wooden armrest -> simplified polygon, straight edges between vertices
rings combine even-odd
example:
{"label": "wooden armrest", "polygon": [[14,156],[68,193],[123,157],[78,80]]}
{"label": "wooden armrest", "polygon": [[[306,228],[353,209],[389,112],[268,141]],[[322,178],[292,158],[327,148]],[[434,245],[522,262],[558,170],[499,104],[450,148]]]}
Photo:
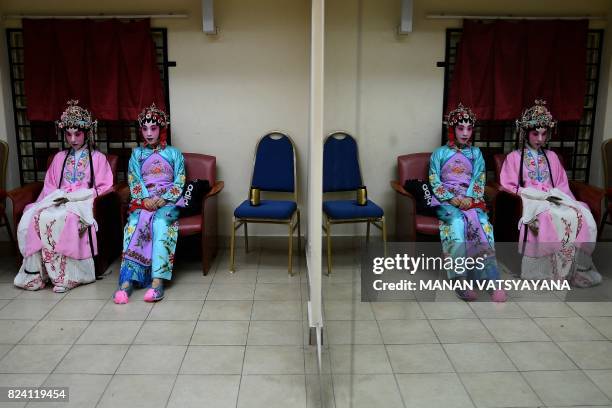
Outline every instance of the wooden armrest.
{"label": "wooden armrest", "polygon": [[[215,196],[217,195],[223,190],[224,186],[224,182],[222,181],[216,181],[211,190],[202,198],[202,208],[204,209],[206,205],[206,201],[209,199],[216,198]],[[204,211],[202,211],[202,215],[204,216]]]}
{"label": "wooden armrest", "polygon": [[605,190],[601,188],[578,181],[569,181],[570,187],[577,200],[586,203],[589,207],[598,225],[602,214],[601,207],[603,198],[605,197]]}
{"label": "wooden armrest", "polygon": [[606,195],[606,191],[604,189],[579,181],[569,181],[570,189],[576,194],[582,196],[588,197],[593,199],[600,200]]}
{"label": "wooden armrest", "polygon": [[13,211],[14,221],[18,221],[26,206],[31,203],[35,201],[42,190],[44,185],[42,182],[34,182],[7,192],[7,196],[11,199],[13,207]]}
{"label": "wooden armrest", "polygon": [[405,196],[413,200],[415,200],[414,196],[410,193],[404,189],[404,187],[400,185],[398,181],[394,180],[390,181],[390,184],[393,189],[394,190],[401,195]]}
{"label": "wooden armrest", "polygon": [[213,196],[216,195],[222,191],[224,187],[224,182],[222,181],[216,181],[211,190],[205,195],[205,199]]}

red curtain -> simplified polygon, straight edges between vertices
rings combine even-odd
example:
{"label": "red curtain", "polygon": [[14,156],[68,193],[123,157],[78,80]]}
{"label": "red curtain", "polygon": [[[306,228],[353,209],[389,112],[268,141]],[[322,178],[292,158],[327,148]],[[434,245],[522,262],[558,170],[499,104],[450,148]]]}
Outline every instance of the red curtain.
{"label": "red curtain", "polygon": [[450,88],[446,112],[455,108],[459,102],[471,108],[480,120],[510,120],[518,118],[524,108],[532,106],[535,99],[541,98],[546,100],[553,116],[561,121],[578,120],[582,117],[586,87],[586,69],[588,24],[587,20],[574,21],[544,20],[498,21],[493,23],[466,20],[458,49],[456,63]]}
{"label": "red curtain", "polygon": [[135,120],[142,108],[153,103],[165,110],[165,100],[157,64],[154,44],[151,36],[149,20],[124,23],[117,20],[59,20],[51,19],[31,20],[23,19],[24,47],[24,73],[28,118],[33,121],[49,121],[58,119],[68,99],[78,99],[81,105],[91,110],[95,118],[102,120]]}

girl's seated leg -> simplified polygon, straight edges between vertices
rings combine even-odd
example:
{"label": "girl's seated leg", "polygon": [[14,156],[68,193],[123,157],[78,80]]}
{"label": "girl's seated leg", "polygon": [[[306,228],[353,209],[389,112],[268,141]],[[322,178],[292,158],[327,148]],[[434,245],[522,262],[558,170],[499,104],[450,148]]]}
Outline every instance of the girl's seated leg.
{"label": "girl's seated leg", "polygon": [[164,281],[171,281],[176,246],[178,234],[178,226],[176,221],[178,217],[178,209],[172,206],[168,206],[159,209],[154,216],[152,224],[153,232],[153,253],[151,269],[152,278],[153,280],[151,286],[144,295],[144,301],[149,302],[155,302],[163,299],[164,295]]}

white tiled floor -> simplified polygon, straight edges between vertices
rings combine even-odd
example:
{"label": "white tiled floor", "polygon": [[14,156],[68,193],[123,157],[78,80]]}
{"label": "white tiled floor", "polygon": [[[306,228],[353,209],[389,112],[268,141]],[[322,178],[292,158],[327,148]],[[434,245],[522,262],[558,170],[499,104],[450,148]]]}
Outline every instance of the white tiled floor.
{"label": "white tiled floor", "polygon": [[334,258],[334,274],[322,278],[326,324],[320,377],[318,373],[315,347],[309,346],[306,307],[308,292],[304,258],[294,261],[294,277],[287,276],[285,242],[264,245],[263,249],[254,249],[247,255],[237,251],[238,273],[229,275],[227,252],[221,253],[208,276],[202,276],[198,263],[178,260],[174,280],[162,302],[152,305],[142,302],[143,291],[137,289],[128,305],[114,305],[110,299],[116,284],[117,264],[113,265],[109,277],[61,295],[47,290],[31,293],[13,288],[11,281],[17,267],[11,257],[0,261],[0,385],[41,385],[70,386],[70,404],[29,404],[35,407],[203,407],[226,408],[322,407],[329,408],[413,407],[436,408],[612,406],[612,303],[555,302],[555,297],[532,298],[516,297],[505,304],[449,302],[398,302],[360,303],[358,251],[345,249]]}

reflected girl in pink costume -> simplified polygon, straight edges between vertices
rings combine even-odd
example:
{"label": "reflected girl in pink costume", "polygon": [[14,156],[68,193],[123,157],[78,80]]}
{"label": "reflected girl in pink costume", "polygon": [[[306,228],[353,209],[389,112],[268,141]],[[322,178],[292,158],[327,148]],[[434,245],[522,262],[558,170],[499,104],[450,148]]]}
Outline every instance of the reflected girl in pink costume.
{"label": "reflected girl in pink costume", "polygon": [[95,149],[93,144],[97,123],[92,117],[90,112],[78,105],[78,101],[72,99],[56,124],[58,130],[71,148],[56,153],[46,174],[43,189],[35,203],[30,204],[26,207],[18,227],[18,241],[20,251],[24,258],[22,265],[14,280],[15,285],[27,290],[36,290],[44,288],[48,280],[52,281],[54,292],[61,293],[80,285],[95,281],[95,270],[93,257],[97,252],[96,230],[97,225],[93,217],[93,201],[97,195],[104,193],[112,187],[113,177],[111,169],[105,155]]}
{"label": "reflected girl in pink costume", "polygon": [[521,149],[511,152],[505,160],[500,176],[500,183],[504,189],[521,197],[523,205],[522,217],[519,223],[520,235],[519,246],[523,255],[521,271],[521,277],[525,279],[550,279],[557,280],[568,279],[572,285],[579,287],[589,287],[599,284],[602,278],[595,268],[591,258],[597,235],[597,225],[587,205],[577,201],[570,190],[567,175],[557,155],[546,147],[556,123],[543,100],[536,100],[535,105],[525,110],[516,123],[522,145]]}

